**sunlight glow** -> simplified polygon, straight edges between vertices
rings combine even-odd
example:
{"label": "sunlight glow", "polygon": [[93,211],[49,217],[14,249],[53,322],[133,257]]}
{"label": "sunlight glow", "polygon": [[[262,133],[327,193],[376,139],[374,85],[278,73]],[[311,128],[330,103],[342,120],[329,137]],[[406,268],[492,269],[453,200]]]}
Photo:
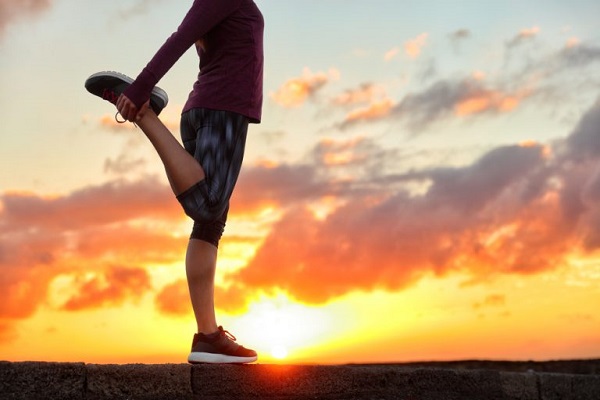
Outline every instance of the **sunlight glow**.
{"label": "sunlight glow", "polygon": [[274,361],[286,358],[294,358],[294,354],[306,349],[321,341],[330,329],[331,321],[331,315],[325,310],[296,303],[284,294],[280,293],[275,297],[262,297],[250,305],[248,311],[238,322],[246,340],[254,345],[256,350],[268,360],[272,357]]}
{"label": "sunlight glow", "polygon": [[272,350],[271,353],[272,356],[277,359],[283,359],[287,357],[288,353],[287,349],[284,346],[280,345],[275,345]]}

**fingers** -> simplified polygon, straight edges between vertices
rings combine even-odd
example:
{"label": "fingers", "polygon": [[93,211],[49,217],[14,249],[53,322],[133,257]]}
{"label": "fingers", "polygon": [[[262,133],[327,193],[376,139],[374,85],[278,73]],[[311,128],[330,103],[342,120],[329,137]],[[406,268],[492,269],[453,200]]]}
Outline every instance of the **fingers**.
{"label": "fingers", "polygon": [[136,121],[136,117],[138,114],[138,110],[131,100],[125,96],[126,95],[121,94],[118,99],[116,105],[119,112],[123,118],[127,120],[132,122]]}
{"label": "fingers", "polygon": [[141,108],[138,112],[136,116],[136,121],[138,121],[139,122],[143,117],[149,108],[150,106],[150,101],[148,100]]}

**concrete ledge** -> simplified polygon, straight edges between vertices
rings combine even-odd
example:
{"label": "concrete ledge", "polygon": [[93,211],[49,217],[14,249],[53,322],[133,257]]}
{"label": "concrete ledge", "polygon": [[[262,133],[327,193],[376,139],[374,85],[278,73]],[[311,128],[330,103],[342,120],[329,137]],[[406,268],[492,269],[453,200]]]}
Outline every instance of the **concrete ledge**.
{"label": "concrete ledge", "polygon": [[145,399],[149,400],[156,399],[192,399],[192,394],[190,382],[191,372],[191,366],[184,364],[145,365],[139,364],[117,365],[99,365],[89,364],[87,368],[87,380],[85,400],[114,399]]}
{"label": "concrete ledge", "polygon": [[223,365],[151,364],[103,365],[78,363],[0,362],[0,399],[75,399],[79,400],[106,399],[179,399],[315,399],[338,400],[345,399],[494,400],[600,400],[600,375],[587,368],[585,374],[536,372],[520,372],[512,363],[508,365],[474,361],[453,363],[453,369],[446,363],[434,363],[375,365],[301,366],[275,365]]}
{"label": "concrete ledge", "polygon": [[0,362],[0,397],[4,399],[81,399],[85,397],[86,379],[86,365],[82,363],[50,363],[24,362],[18,363]]}

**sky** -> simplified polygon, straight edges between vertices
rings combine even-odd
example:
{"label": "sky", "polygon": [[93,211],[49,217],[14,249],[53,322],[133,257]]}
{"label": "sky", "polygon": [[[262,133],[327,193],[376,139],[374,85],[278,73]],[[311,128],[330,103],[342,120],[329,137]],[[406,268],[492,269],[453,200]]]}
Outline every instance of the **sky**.
{"label": "sky", "polygon": [[[219,250],[216,295],[218,321],[244,345],[259,351],[259,362],[329,364],[471,359],[538,360],[600,357],[600,34],[600,2],[543,0],[520,1],[256,0],[265,18],[265,68],[263,122],[250,128],[244,164],[232,202],[229,220]],[[0,359],[113,363],[185,363],[195,328],[185,280],[184,253],[191,225],[170,191],[160,160],[138,128],[114,122],[115,107],[87,93],[82,84],[91,73],[110,69],[135,77],[178,25],[192,1],[140,0],[0,0]],[[158,84],[171,98],[161,117],[177,138],[181,110],[197,74],[198,58],[190,49]]]}

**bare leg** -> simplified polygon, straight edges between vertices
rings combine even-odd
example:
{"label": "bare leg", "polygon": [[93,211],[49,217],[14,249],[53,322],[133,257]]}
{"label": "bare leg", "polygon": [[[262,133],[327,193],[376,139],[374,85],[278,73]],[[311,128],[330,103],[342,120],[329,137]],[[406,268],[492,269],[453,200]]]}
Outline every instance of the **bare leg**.
{"label": "bare leg", "polygon": [[216,266],[217,252],[217,248],[211,244],[201,240],[191,239],[188,244],[186,259],[186,271],[190,296],[197,324],[198,333],[203,333],[207,334],[217,331],[217,326],[214,305],[214,282]]}
{"label": "bare leg", "polygon": [[205,178],[205,173],[197,160],[185,150],[172,134],[160,120],[153,111],[148,110],[144,115],[137,123],[140,128],[152,143],[163,163],[174,194],[178,195]]}
{"label": "bare leg", "polygon": [[[199,333],[211,333],[217,331],[217,326],[214,305],[214,283],[217,254],[217,248],[213,245],[202,240],[190,239],[186,255],[186,272],[191,301],[197,324]],[[204,171],[198,162],[187,152],[158,118],[154,112],[149,109],[137,123],[154,146],[165,167],[166,173],[174,193],[178,195],[205,178]]]}

